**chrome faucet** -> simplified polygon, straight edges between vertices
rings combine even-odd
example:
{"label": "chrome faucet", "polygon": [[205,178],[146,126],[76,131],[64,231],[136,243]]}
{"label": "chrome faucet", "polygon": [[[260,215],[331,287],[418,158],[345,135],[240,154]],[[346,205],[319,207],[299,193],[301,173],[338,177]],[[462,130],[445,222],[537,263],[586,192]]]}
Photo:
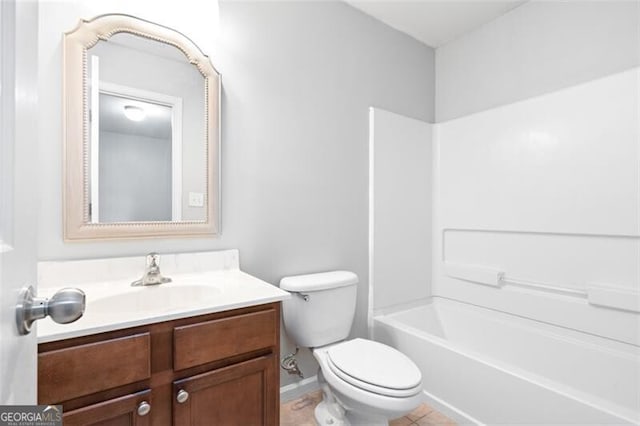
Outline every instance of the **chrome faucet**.
{"label": "chrome faucet", "polygon": [[171,282],[171,278],[165,277],[161,275],[159,264],[159,253],[149,253],[146,258],[146,266],[144,274],[141,279],[135,281],[130,284],[133,286],[139,286],[156,285]]}

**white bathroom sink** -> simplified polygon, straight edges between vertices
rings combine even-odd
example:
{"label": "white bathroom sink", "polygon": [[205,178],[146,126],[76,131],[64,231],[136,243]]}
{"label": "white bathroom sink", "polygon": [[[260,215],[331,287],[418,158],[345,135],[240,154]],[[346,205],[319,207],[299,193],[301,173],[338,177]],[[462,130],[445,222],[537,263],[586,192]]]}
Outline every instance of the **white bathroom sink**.
{"label": "white bathroom sink", "polygon": [[[249,306],[280,301],[290,297],[289,293],[236,269],[187,274],[171,274],[172,282],[163,284],[148,286],[130,286],[135,275],[125,280],[112,280],[78,284],[72,283],[84,291],[86,295],[86,307],[84,315],[78,321],[68,324],[58,324],[47,318],[38,323],[37,330],[39,343],[132,327],[158,322],[228,310]],[[44,296],[48,296],[47,290],[53,293],[58,286],[40,290]]]}
{"label": "white bathroom sink", "polygon": [[102,295],[94,298],[87,294],[87,315],[103,315],[115,311],[122,315],[138,315],[153,312],[168,312],[187,309],[196,306],[214,305],[222,292],[219,286],[206,283],[183,283],[178,282],[166,284],[138,287],[132,287],[120,293]]}

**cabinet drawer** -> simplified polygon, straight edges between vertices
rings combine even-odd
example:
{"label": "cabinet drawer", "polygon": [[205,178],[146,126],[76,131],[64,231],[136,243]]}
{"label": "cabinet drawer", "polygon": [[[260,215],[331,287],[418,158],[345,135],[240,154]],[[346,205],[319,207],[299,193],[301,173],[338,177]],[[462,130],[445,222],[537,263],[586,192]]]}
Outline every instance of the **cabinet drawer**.
{"label": "cabinet drawer", "polygon": [[66,401],[78,397],[113,388],[146,379],[150,377],[150,333],[142,333],[130,336],[40,353],[38,357],[38,399],[49,404]]}
{"label": "cabinet drawer", "polygon": [[174,328],[174,370],[180,370],[257,350],[277,346],[277,338],[278,316],[274,308],[262,311],[255,312],[189,325]]}

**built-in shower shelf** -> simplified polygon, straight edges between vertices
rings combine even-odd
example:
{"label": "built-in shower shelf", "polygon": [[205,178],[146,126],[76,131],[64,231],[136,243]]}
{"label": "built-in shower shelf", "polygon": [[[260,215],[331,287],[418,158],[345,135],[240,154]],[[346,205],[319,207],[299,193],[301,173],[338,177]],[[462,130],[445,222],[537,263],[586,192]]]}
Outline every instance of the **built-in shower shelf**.
{"label": "built-in shower shelf", "polygon": [[579,288],[557,284],[518,279],[508,276],[505,271],[492,267],[444,262],[444,272],[449,277],[473,283],[494,287],[499,289],[509,285],[539,291],[584,298],[591,305],[602,307],[636,312],[640,312],[640,293],[635,290],[614,285],[597,283],[586,283],[584,288]]}

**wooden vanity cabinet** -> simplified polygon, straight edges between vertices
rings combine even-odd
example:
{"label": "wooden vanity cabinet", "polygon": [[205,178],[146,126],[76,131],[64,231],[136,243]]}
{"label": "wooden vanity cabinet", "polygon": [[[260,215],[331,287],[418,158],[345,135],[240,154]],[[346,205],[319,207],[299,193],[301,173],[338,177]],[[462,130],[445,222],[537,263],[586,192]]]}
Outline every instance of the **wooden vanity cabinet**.
{"label": "wooden vanity cabinet", "polygon": [[280,302],[239,309],[163,322],[64,340],[40,344],[38,358],[38,403],[43,404],[62,404],[64,425],[138,426],[193,425],[277,425],[279,421],[279,346]]}

